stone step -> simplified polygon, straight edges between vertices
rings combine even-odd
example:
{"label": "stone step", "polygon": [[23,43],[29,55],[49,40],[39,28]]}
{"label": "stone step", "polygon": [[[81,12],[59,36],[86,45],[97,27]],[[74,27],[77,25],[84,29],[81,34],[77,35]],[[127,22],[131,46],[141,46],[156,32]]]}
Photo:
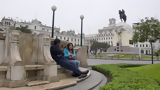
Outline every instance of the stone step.
{"label": "stone step", "polygon": [[91,90],[99,90],[99,87],[106,85],[107,81],[107,80],[106,76],[102,75],[102,81],[96,86]]}
{"label": "stone step", "polygon": [[[45,82],[49,84],[40,83],[40,85],[38,85],[39,82],[43,82],[44,81],[40,81],[37,83],[36,81],[37,84],[34,83],[36,82],[31,82],[33,83],[29,85],[33,85],[29,87],[29,86],[20,87],[14,88],[0,87],[0,90],[53,90],[58,89],[62,90],[62,88],[63,88],[75,85],[78,83],[80,83],[80,81],[83,82],[81,81],[85,81],[85,79],[89,78],[91,73],[89,72],[87,76],[87,77],[80,79],[79,79],[75,77],[69,77],[65,79],[63,79],[57,82],[56,82],[51,83]],[[82,71],[85,70],[87,69],[81,68]]]}
{"label": "stone step", "polygon": [[[58,71],[58,75],[57,75],[60,80],[65,79],[69,77],[74,77],[72,75],[72,71],[70,71],[60,66],[59,65]],[[82,71],[85,71],[87,69],[83,68],[80,67],[79,69]],[[89,74],[87,75],[90,75],[90,71]],[[82,80],[84,79],[79,79]]]}
{"label": "stone step", "polygon": [[0,66],[0,71],[7,71],[7,66]]}
{"label": "stone step", "polygon": [[39,85],[48,84],[50,82],[48,81],[32,81],[28,83],[27,86],[35,86]]}
{"label": "stone step", "polygon": [[64,90],[98,90],[99,87],[105,85],[106,83],[106,77],[102,74],[96,71],[91,70],[91,76],[84,80],[78,83],[76,83],[78,84],[67,88],[61,89]]}
{"label": "stone step", "polygon": [[24,69],[25,67],[25,70],[33,70],[44,69],[44,65],[25,65]]}

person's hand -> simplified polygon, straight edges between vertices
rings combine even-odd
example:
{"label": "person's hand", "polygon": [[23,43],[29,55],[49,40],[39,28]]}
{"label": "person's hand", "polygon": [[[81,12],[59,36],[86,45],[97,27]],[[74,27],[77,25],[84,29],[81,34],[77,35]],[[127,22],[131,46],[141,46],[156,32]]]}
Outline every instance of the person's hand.
{"label": "person's hand", "polygon": [[72,58],[71,54],[69,57],[70,58]]}
{"label": "person's hand", "polygon": [[73,54],[70,54],[71,57],[73,57]]}

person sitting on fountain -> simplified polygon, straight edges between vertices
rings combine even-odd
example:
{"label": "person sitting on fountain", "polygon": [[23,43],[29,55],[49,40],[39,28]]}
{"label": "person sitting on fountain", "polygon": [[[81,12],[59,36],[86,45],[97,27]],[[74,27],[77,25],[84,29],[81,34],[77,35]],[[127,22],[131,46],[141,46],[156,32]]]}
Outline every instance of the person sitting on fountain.
{"label": "person sitting on fountain", "polygon": [[76,54],[74,49],[73,48],[73,44],[72,43],[68,43],[66,48],[64,50],[64,57],[68,60],[70,60],[70,62],[74,62],[75,63],[77,68],[79,68],[79,62],[80,61],[76,60]]}
{"label": "person sitting on fountain", "polygon": [[90,70],[83,71],[83,72],[78,69],[80,68],[75,65],[78,64],[74,62],[66,59],[64,56],[64,54],[62,50],[60,50],[60,40],[59,39],[55,39],[52,43],[51,41],[51,46],[50,50],[52,58],[57,62],[57,64],[67,69],[72,71],[74,73],[72,75],[76,77],[82,78],[86,77],[89,71]]}

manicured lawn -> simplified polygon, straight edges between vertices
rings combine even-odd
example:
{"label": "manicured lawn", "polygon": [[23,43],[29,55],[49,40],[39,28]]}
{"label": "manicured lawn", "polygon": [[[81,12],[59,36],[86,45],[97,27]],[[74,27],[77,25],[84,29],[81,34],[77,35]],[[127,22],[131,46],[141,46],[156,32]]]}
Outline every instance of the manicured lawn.
{"label": "manicured lawn", "polygon": [[[141,55],[141,58],[150,58],[150,60],[152,56],[150,55]],[[156,59],[156,56],[152,57],[155,59]]]}
{"label": "manicured lawn", "polygon": [[[119,55],[115,55],[112,57],[119,58],[117,57],[122,58],[136,58],[136,55],[131,55],[121,54]],[[151,59],[151,55],[141,55],[141,58],[144,59]],[[156,56],[154,56],[154,59],[156,59]]]}
{"label": "manicured lawn", "polygon": [[146,67],[142,65],[130,64],[110,64],[108,65],[97,65],[92,67],[93,69],[98,71],[102,73],[111,78],[111,82],[108,83],[104,86],[99,89],[102,90],[159,90],[160,88],[159,83],[153,78],[145,74],[138,71],[136,71],[128,69],[130,66],[130,68],[133,67]]}
{"label": "manicured lawn", "polygon": [[[122,58],[136,59],[137,58],[136,55],[132,55],[122,54],[117,55],[119,54],[111,56],[108,57],[119,58],[117,57]],[[99,57],[100,58],[105,56],[107,54],[99,54],[95,55],[90,55],[90,57],[94,58]],[[150,55],[141,55],[141,58],[144,59],[150,59],[150,61],[152,56]],[[152,57],[155,59],[153,60],[157,60],[156,56]],[[160,56],[159,57],[160,59]]]}
{"label": "manicured lawn", "polygon": [[156,80],[160,83],[160,64],[151,64],[153,65],[149,65],[138,67],[133,67],[127,68],[130,70],[137,71],[150,76],[150,77],[155,79]]}
{"label": "manicured lawn", "polygon": [[136,55],[126,55],[120,54],[122,55],[114,55],[113,57],[119,58],[117,57],[122,58],[136,58]]}
{"label": "manicured lawn", "polygon": [[92,55],[90,56],[95,58],[96,57],[104,57],[106,55],[102,54],[98,54],[96,55]]}

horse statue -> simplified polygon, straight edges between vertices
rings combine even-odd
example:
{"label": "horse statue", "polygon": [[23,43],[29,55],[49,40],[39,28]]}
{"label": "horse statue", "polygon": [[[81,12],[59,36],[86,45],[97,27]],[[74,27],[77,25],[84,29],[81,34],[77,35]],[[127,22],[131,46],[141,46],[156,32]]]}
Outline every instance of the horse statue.
{"label": "horse statue", "polygon": [[121,22],[126,22],[127,18],[127,17],[124,10],[122,9],[123,10],[119,10],[119,14]]}

